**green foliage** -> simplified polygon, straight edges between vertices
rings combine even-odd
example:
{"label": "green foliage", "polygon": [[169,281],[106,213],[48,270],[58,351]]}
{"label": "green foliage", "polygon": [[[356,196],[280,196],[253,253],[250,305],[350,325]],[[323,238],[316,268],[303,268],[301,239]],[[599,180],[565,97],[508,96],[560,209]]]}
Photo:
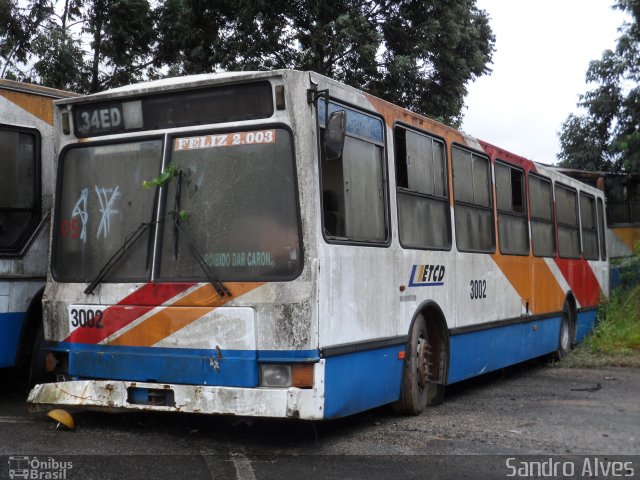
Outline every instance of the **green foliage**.
{"label": "green foliage", "polygon": [[33,0],[26,2],[15,0],[0,0],[0,78],[23,79],[26,75],[21,69],[21,65],[28,61],[32,54],[31,47],[32,41],[40,34],[42,25],[53,15],[54,11],[51,2],[44,0]]}
{"label": "green foliage", "polygon": [[171,163],[166,167],[161,174],[149,181],[143,181],[143,187],[147,189],[153,187],[162,187],[166,185],[170,180],[179,175],[180,170],[177,164]]}
{"label": "green foliage", "polygon": [[615,354],[621,354],[640,353],[640,284],[630,288],[619,288],[613,291],[609,298],[601,303],[598,313],[599,321],[592,335],[585,340],[585,345],[592,353]]}
{"label": "green foliage", "polygon": [[152,44],[155,36],[153,19],[154,15],[148,0],[94,0],[88,3],[84,17],[84,32],[90,34],[92,38],[91,46],[92,54],[90,65],[90,83],[87,90],[91,93],[136,82],[152,72],[146,70],[151,63],[147,57],[151,54]]}
{"label": "green foliage", "polygon": [[71,91],[82,91],[88,80],[88,73],[84,67],[82,47],[79,40],[72,37],[69,32],[55,23],[51,23],[47,28],[47,33],[36,38],[32,47],[34,54],[38,59],[35,63],[33,69],[42,84],[55,88]]}
{"label": "green foliage", "polygon": [[601,171],[640,173],[640,133],[637,128],[640,123],[640,0],[618,0],[613,7],[630,14],[630,21],[624,23],[620,30],[621,34],[615,50],[608,50],[604,52],[601,59],[590,63],[585,80],[594,87],[582,96],[578,105],[586,110],[585,115],[570,115],[564,123],[559,134],[561,149],[558,158],[562,167]]}

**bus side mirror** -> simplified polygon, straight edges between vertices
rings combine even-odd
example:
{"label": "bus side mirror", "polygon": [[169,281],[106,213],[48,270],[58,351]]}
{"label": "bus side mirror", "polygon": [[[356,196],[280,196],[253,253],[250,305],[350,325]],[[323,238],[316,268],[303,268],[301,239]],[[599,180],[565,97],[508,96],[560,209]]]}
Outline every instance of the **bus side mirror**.
{"label": "bus side mirror", "polygon": [[346,112],[342,110],[331,113],[325,130],[324,143],[325,153],[327,161],[338,160],[342,155],[345,140],[346,124]]}

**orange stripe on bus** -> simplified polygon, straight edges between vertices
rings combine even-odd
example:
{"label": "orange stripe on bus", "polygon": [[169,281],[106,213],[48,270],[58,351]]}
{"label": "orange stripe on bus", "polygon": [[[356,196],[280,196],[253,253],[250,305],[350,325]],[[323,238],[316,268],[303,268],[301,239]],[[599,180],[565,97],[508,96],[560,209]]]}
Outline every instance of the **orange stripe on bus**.
{"label": "orange stripe on bus", "polygon": [[157,343],[192,323],[217,308],[226,304],[242,295],[260,287],[264,283],[226,283],[227,288],[231,291],[232,297],[220,297],[211,285],[207,284],[193,291],[171,305],[164,308],[141,323],[111,341],[108,345],[129,346],[151,346]]}
{"label": "orange stripe on bus", "polygon": [[48,124],[53,125],[53,112],[52,99],[35,95],[30,95],[19,92],[7,91],[2,91],[0,94],[8,100],[22,108]]}
{"label": "orange stripe on bus", "polygon": [[497,265],[520,296],[523,304],[528,301],[530,314],[541,314],[562,311],[565,294],[551,270],[543,258],[531,257],[504,256],[498,253],[491,256]]}

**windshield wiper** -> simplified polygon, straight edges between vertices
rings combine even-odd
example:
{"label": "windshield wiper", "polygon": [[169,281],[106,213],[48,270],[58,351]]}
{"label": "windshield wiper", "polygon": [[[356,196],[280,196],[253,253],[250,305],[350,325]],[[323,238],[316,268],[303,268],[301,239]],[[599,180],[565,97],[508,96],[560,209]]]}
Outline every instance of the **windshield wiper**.
{"label": "windshield wiper", "polygon": [[196,260],[198,264],[210,283],[221,297],[227,295],[231,297],[232,295],[224,283],[217,279],[209,267],[204,258],[195,245],[191,234],[186,227],[181,224],[180,219],[180,215],[178,211],[169,212],[174,218],[174,228],[178,230],[184,237],[189,250]]}
{"label": "windshield wiper", "polygon": [[144,233],[150,226],[156,223],[155,221],[144,223],[142,223],[136,230],[126,237],[121,247],[109,258],[93,281],[90,282],[90,283],[84,291],[85,294],[92,294],[97,286],[98,286],[111,269],[122,259],[127,252]]}
{"label": "windshield wiper", "polygon": [[[179,246],[179,236],[180,230],[179,226],[180,220],[179,215],[174,219],[173,234],[173,248],[174,260],[177,260],[178,256]],[[174,199],[174,212],[180,212],[181,200],[181,196],[183,173],[181,169],[178,173],[178,177]]]}

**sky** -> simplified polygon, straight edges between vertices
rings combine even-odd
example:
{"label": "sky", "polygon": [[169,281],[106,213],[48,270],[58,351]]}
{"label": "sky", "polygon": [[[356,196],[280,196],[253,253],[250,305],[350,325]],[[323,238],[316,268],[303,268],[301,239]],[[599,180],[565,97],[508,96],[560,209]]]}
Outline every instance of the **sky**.
{"label": "sky", "polygon": [[570,113],[579,113],[577,105],[579,95],[588,91],[585,74],[591,60],[600,59],[604,50],[615,48],[618,30],[625,18],[622,13],[611,9],[612,0],[477,0],[477,6],[489,13],[491,27],[496,37],[491,74],[482,77],[469,85],[462,129],[468,134],[535,161],[555,164],[560,147],[557,133]]}

